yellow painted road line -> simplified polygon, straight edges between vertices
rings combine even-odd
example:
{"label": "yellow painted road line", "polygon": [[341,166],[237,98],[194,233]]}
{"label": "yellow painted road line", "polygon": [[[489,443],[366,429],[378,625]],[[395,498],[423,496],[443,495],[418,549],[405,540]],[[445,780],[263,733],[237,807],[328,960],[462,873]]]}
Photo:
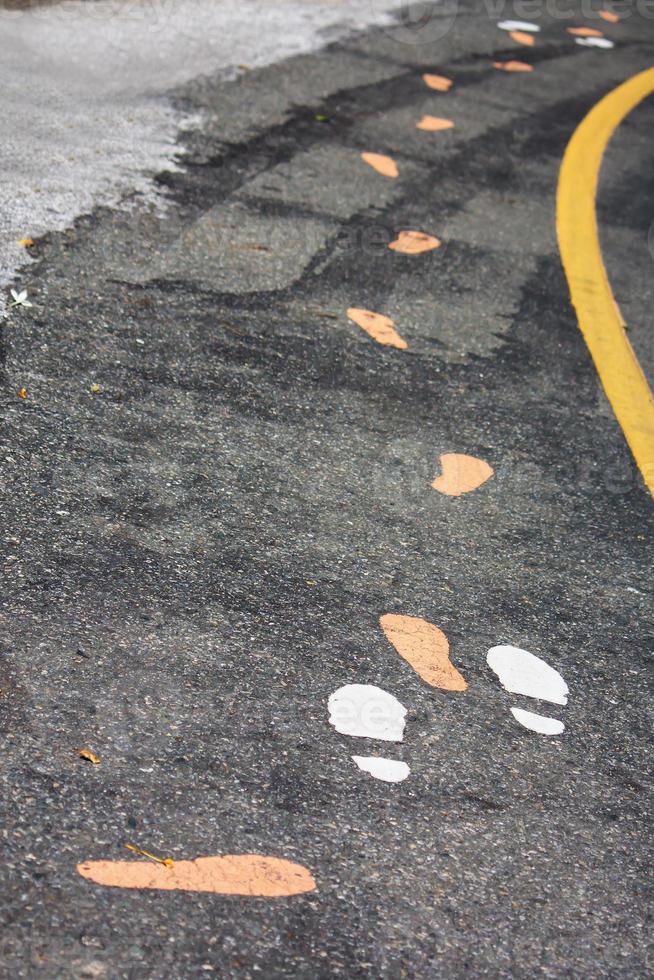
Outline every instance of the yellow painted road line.
{"label": "yellow painted road line", "polygon": [[598,177],[604,151],[615,129],[635,106],[654,91],[654,68],[642,72],[622,84],[604,97],[588,114],[577,128],[566,149],[560,170],[557,192],[557,232],[561,258],[580,328],[592,356],[606,394],[648,488],[654,497],[654,397],[626,334],[624,321],[609,284],[600,249],[596,212],[596,194]]}

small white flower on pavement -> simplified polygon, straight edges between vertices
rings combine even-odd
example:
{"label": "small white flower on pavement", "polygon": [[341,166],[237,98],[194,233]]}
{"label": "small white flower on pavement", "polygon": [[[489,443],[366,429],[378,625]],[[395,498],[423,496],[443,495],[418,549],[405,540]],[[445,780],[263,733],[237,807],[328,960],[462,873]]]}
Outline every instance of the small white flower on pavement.
{"label": "small white flower on pavement", "polygon": [[27,298],[27,291],[23,290],[17,293],[13,288],[9,290],[14,301],[9,304],[10,307],[19,306],[32,307],[33,305]]}

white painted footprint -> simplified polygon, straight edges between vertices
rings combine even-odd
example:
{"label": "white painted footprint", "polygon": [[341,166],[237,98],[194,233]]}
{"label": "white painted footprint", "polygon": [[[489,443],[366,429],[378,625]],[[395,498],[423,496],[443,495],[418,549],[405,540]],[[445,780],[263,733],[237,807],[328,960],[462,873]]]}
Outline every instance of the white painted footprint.
{"label": "white painted footprint", "polygon": [[[384,741],[401,742],[403,738],[407,709],[392,695],[377,686],[365,684],[349,684],[340,688],[328,698],[329,723],[340,733],[353,737],[370,738]],[[363,756],[353,755],[352,759],[361,770],[382,781],[392,783],[404,781],[410,773],[409,766],[402,761],[375,756]]]}
{"label": "white painted footprint", "polygon": [[[489,649],[487,656],[487,663],[497,676],[506,691],[563,706],[567,705],[569,689],[561,674],[538,657],[523,649],[508,645],[500,645]],[[560,735],[566,726],[560,720],[511,706],[512,716],[524,727],[534,732],[544,735]]]}
{"label": "white painted footprint", "polygon": [[399,760],[395,760],[378,757],[368,757],[353,755],[352,758],[361,771],[367,772],[375,778],[383,781],[393,783],[400,782],[407,778],[410,773],[410,767],[404,762]]}

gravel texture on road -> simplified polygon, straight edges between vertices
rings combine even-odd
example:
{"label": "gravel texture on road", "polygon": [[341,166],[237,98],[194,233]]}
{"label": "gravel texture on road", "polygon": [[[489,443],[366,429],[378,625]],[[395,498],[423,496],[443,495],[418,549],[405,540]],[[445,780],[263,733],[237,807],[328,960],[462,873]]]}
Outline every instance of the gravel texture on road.
{"label": "gravel texture on road", "polygon": [[75,218],[99,205],[133,206],[135,196],[165,208],[166,201],[152,179],[157,172],[176,167],[179,132],[200,123],[200,118],[175,111],[169,96],[177,86],[201,75],[234,76],[243,71],[315,49],[373,23],[390,23],[395,0],[372,0],[362,4],[347,0],[241,0],[236,4],[220,0],[66,0],[61,3],[16,5],[0,3],[0,87],[2,91],[3,138],[0,159],[0,286],[4,286],[29,258],[18,241],[68,227]]}
{"label": "gravel texture on road", "polygon": [[[188,81],[175,92],[176,111],[204,120],[178,144],[178,168],[160,173],[167,210],[137,198],[129,211],[103,207],[40,239],[21,282],[34,306],[12,308],[3,329],[3,496],[5,562],[0,705],[3,734],[3,969],[12,977],[195,977],[570,978],[625,980],[652,975],[647,897],[652,863],[651,800],[652,504],[603,396],[571,308],[555,242],[554,203],[559,162],[575,126],[605,92],[653,61],[653,24],[634,15],[612,29],[613,51],[584,50],[565,33],[566,20],[543,18],[537,45],[523,54],[479,5],[464,1],[451,31],[425,45],[377,29],[228,81],[218,76]],[[176,860],[216,854],[269,853],[307,866],[317,891],[278,900],[104,888],[77,875],[78,862],[126,858],[125,841]],[[647,360],[654,342],[645,329],[651,276],[643,214],[631,194],[651,202],[650,101],[634,112],[609,149],[598,196],[606,263]],[[377,684],[408,708],[403,743],[391,745],[339,734],[328,723],[327,698],[346,684]],[[393,649],[378,623],[388,613],[423,617],[444,630],[467,691],[429,688]],[[526,648],[559,670],[571,690],[567,706],[558,708],[507,693],[486,664],[487,649],[504,643]],[[479,490],[454,499],[431,488],[441,453],[481,456],[496,472]],[[409,348],[382,347],[347,318],[350,306],[390,315]],[[402,759],[412,772],[397,785],[377,781],[351,761],[354,754]],[[386,245],[407,227],[438,236],[443,246],[416,257],[392,252]],[[565,723],[563,736],[547,738],[518,726],[511,707],[553,715]],[[397,181],[382,177],[359,159],[362,150],[388,154],[399,164]],[[493,60],[518,56],[534,64],[535,72],[513,75],[492,69]],[[414,123],[426,112],[456,121],[447,132],[418,132]],[[425,89],[423,71],[453,78],[448,94]],[[78,758],[80,746],[98,753],[98,766]]]}

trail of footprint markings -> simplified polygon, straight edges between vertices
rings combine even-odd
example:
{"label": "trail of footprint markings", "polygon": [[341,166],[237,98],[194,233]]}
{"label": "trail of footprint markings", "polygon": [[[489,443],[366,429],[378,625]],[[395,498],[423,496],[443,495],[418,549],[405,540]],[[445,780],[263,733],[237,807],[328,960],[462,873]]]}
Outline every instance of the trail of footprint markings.
{"label": "trail of footprint markings", "polygon": [[[497,28],[506,32],[513,41],[525,46],[534,46],[535,42],[534,34],[540,31],[540,27],[532,22],[512,20],[508,20],[497,23]],[[614,47],[614,42],[604,36],[603,32],[595,28],[583,26],[566,28],[566,32],[574,37],[576,43],[581,46],[605,49],[610,49]],[[530,70],[531,66],[516,67],[522,63],[517,62],[497,62],[494,67],[507,71],[523,71]],[[601,10],[598,16],[608,23],[615,24],[619,22],[619,16],[609,11]]]}
{"label": "trail of footprint markings", "polygon": [[[364,684],[348,684],[338,689],[328,698],[329,722],[341,733],[349,736],[399,742],[403,740],[406,710],[393,695],[374,685]],[[463,691],[469,685],[449,659],[449,642],[442,630],[420,617],[386,614],[380,618],[381,629],[397,651],[430,686],[452,691]],[[536,688],[543,697],[563,697],[562,689],[567,687],[555,670],[526,651],[497,647],[488,653],[488,662],[505,684],[517,683],[517,692],[530,694]],[[440,456],[441,473],[432,481],[432,488],[448,496],[458,496],[476,490],[494,475],[494,470],[484,459],[460,453],[447,453]],[[394,321],[384,315],[357,308],[348,308],[348,317],[378,342],[404,349],[408,346],[395,329]],[[352,755],[352,759],[360,769],[382,781],[401,782],[410,774],[409,766],[402,761],[375,756]],[[403,231],[389,245],[389,249],[406,254],[417,254],[440,246],[439,240],[423,232]],[[513,707],[512,714],[523,726],[544,734],[558,734],[564,729],[561,722]],[[513,40],[528,46],[534,43],[532,35],[541,29],[535,23],[518,21],[505,21],[497,26],[509,32]],[[398,171],[393,160],[381,154],[361,154],[362,159],[384,176],[397,177]],[[439,117],[423,116],[416,127],[432,132],[453,127],[453,121]],[[453,82],[444,76],[425,74],[422,79],[432,90],[447,92]],[[495,62],[494,67],[506,71],[527,72],[533,70],[531,65],[515,61]],[[520,665],[519,682],[511,681],[511,668],[515,672],[516,664]]]}
{"label": "trail of footprint markings", "polygon": [[[335,691],[328,699],[329,721],[339,733],[350,736],[397,742],[403,741],[406,709],[393,695],[374,685],[366,684],[347,684]],[[439,628],[417,617],[386,614],[379,619],[381,627],[387,638],[401,655],[428,684],[441,689],[463,691],[468,684],[449,660],[449,640]],[[447,495],[456,496],[475,490],[490,478],[494,471],[484,460],[464,454],[448,453],[440,456],[441,474],[432,482],[432,487]],[[405,349],[408,345],[395,329],[394,321],[384,315],[358,308],[348,308],[347,316],[379,343]],[[410,773],[409,767],[404,761],[377,756],[352,755],[352,759],[359,768],[377,779],[391,783],[403,781]],[[390,250],[412,256],[438,248],[441,240],[424,232],[403,229],[389,245]],[[375,154],[361,154],[363,160],[384,176],[397,176],[397,169],[391,159]],[[425,74],[422,78],[430,89],[446,92],[452,87],[452,80],[441,75]],[[416,128],[431,130],[451,128],[454,124],[449,120],[425,115]]]}
{"label": "trail of footprint markings", "polygon": [[[286,897],[314,890],[317,884],[306,867],[275,856],[251,854],[219,855],[179,861],[158,858],[138,848],[133,848],[154,861],[87,861],[77,865],[79,875],[97,884],[117,888],[187,891],[255,897]],[[397,651],[429,685],[452,691],[464,691],[469,685],[449,659],[449,643],[443,631],[419,617],[386,614],[379,619],[382,630]],[[330,723],[342,734],[397,742],[403,740],[406,710],[396,697],[373,685],[349,684],[340,688],[329,697]],[[488,661],[507,690],[566,704],[568,687],[558,673],[530,653],[511,647],[497,647],[488,652]],[[454,497],[477,488],[494,474],[491,467],[482,460],[462,454],[445,454],[440,457],[443,473],[434,480],[431,487]],[[350,308],[347,315],[379,342],[404,349],[408,346],[395,330],[392,319],[366,310]],[[395,783],[406,779],[411,770],[402,760],[352,755],[357,766],[379,780]],[[412,256],[440,247],[440,240],[424,232],[404,230],[388,245],[391,250]],[[549,735],[563,730],[563,723],[512,707],[513,716],[526,727]],[[399,172],[395,160],[382,154],[362,153],[360,158],[383,176],[396,179]],[[422,80],[434,91],[448,91],[453,82],[444,76],[425,74]],[[452,121],[425,116],[416,127],[433,131],[453,127]],[[511,62],[495,65],[506,70],[531,70],[531,66]],[[602,12],[605,19],[614,22],[618,17]],[[522,30],[540,28],[520,23]],[[540,679],[541,685],[534,688],[534,678]]]}
{"label": "trail of footprint markings", "polygon": [[[382,346],[388,346],[403,350],[408,349],[408,344],[396,329],[393,319],[381,313],[358,307],[351,307],[346,310],[348,318]],[[417,255],[439,248],[442,243],[438,238],[425,232],[405,229],[400,231],[395,239],[388,244],[389,249],[400,254]],[[399,169],[395,160],[388,155],[367,151],[360,154],[361,160],[382,176],[389,179],[396,179],[399,175]],[[416,123],[416,128],[432,132],[453,128],[454,124],[450,119],[426,115]],[[426,85],[434,91],[447,92],[452,87],[453,81],[445,76],[434,74],[423,74],[422,78]]]}
{"label": "trail of footprint markings", "polygon": [[[455,124],[451,119],[429,115],[423,115],[421,119],[416,123],[416,128],[423,131],[434,132],[442,131],[454,128]],[[421,76],[424,82],[430,90],[446,93],[451,89],[453,82],[449,77],[426,73]]]}
{"label": "trail of footprint markings", "polygon": [[[423,618],[386,613],[380,619],[381,628],[396,650],[430,686],[450,691],[465,691],[468,684],[449,658],[449,642],[444,632]],[[348,684],[338,689],[328,698],[329,720],[338,732],[351,736],[398,742],[403,740],[406,710],[393,695],[374,685]],[[497,646],[488,651],[487,662],[507,691],[563,705],[567,704],[568,688],[560,674],[544,661],[525,650],[509,646]],[[440,456],[441,473],[432,481],[432,488],[447,496],[459,496],[476,490],[494,475],[493,467],[481,458],[459,453],[447,453]],[[348,316],[379,342],[406,349],[407,344],[396,332],[392,319],[366,310],[349,308]],[[353,759],[360,769],[383,781],[400,782],[407,778],[411,770],[403,761],[375,756],[352,755]],[[542,735],[558,735],[564,731],[562,721],[512,706],[511,714],[523,727]],[[403,231],[389,245],[390,249],[407,254],[416,254],[440,246],[440,241],[422,232]],[[537,24],[524,21],[503,21],[497,27],[508,32],[513,40],[526,46],[534,46],[533,35],[541,30]],[[398,176],[394,161],[377,154],[362,154],[362,158],[385,176]],[[423,116],[416,127],[432,132],[453,127],[453,121],[439,117]],[[422,79],[430,89],[445,92],[451,88],[452,81],[444,76],[425,74]],[[521,61],[494,62],[494,68],[508,72],[530,72],[534,67]],[[570,31],[591,38],[601,37],[601,31],[587,30]]]}

